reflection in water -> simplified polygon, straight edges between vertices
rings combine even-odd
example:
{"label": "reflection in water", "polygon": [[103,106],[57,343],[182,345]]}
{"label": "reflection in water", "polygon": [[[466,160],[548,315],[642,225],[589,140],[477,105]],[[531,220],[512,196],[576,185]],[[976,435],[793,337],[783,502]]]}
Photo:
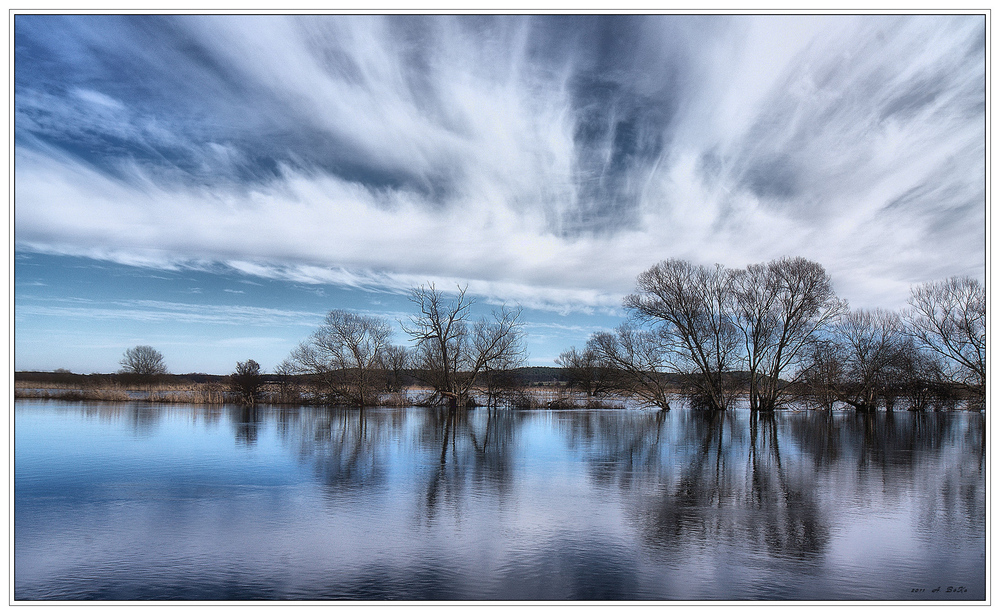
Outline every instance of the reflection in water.
{"label": "reflection in water", "polygon": [[829,530],[822,522],[813,490],[790,477],[782,465],[777,423],[773,414],[769,413],[759,416],[751,414],[750,461],[752,476],[752,496],[748,501],[756,514],[758,537],[762,534],[770,554],[806,559],[814,558],[822,554],[829,541]]}
{"label": "reflection in water", "polygon": [[306,598],[401,599],[929,599],[907,594],[911,586],[961,585],[973,588],[968,594],[943,598],[985,598],[985,420],[979,413],[875,413],[783,412],[755,417],[744,411],[710,415],[676,412],[359,409],[21,402],[16,406],[15,485],[15,598],[188,599]]}
{"label": "reflection in water", "polygon": [[[661,415],[646,415],[626,424],[620,417],[599,421],[609,428],[592,430],[592,416],[580,420],[585,424],[574,432],[591,434],[600,441],[594,448],[601,453],[590,461],[604,481],[614,474],[625,495],[634,503],[629,515],[646,543],[667,560],[706,546],[720,544],[753,550],[765,550],[773,556],[812,558],[821,555],[829,540],[829,529],[823,524],[809,487],[790,477],[783,467],[776,421],[771,417],[750,421],[749,435],[733,414],[721,414],[690,416],[678,424],[674,433],[664,434]],[[665,455],[663,440],[676,449]]]}
{"label": "reflection in water", "polygon": [[318,411],[306,412],[299,416],[298,439],[292,443],[299,458],[312,464],[328,498],[352,497],[357,492],[381,485],[385,479],[385,470],[388,460],[385,445],[395,427],[392,414],[380,413],[356,409],[323,409]]}
{"label": "reflection in water", "polygon": [[428,451],[439,452],[427,479],[422,514],[431,521],[443,506],[454,512],[460,508],[461,500],[467,491],[486,492],[502,496],[508,491],[513,479],[512,455],[517,449],[517,429],[525,415],[516,411],[492,409],[471,412],[442,409],[427,410],[426,420],[421,430],[421,440]]}
{"label": "reflection in water", "polygon": [[258,433],[263,419],[262,412],[258,406],[252,406],[242,405],[240,406],[230,407],[230,422],[234,425],[236,441],[240,445],[251,447],[257,443]]}
{"label": "reflection in water", "polygon": [[801,461],[810,464],[816,475],[845,476],[842,487],[843,497],[861,500],[871,497],[869,483],[849,479],[848,470],[878,484],[880,493],[894,503],[906,502],[918,494],[915,528],[923,539],[932,535],[946,543],[984,549],[985,521],[985,417],[978,413],[897,413],[871,415],[848,413],[842,415],[802,414],[784,418],[786,428],[794,443],[802,450]]}

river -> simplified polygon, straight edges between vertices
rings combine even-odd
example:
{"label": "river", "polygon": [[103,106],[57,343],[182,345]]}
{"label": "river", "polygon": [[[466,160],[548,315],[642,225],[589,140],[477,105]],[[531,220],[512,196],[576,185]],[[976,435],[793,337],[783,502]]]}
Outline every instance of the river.
{"label": "river", "polygon": [[343,409],[174,405],[18,400],[15,404],[15,493],[14,600],[157,600],[452,600],[831,601],[986,600],[986,426],[982,413],[929,413],[780,412],[754,421],[744,408],[711,419],[684,410],[471,411],[454,415],[428,408]]}

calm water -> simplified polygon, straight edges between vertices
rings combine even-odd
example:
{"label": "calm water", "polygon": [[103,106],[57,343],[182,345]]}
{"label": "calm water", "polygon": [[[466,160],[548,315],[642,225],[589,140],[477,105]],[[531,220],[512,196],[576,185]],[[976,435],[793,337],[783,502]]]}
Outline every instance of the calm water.
{"label": "calm water", "polygon": [[340,410],[218,407],[18,401],[15,406],[15,600],[252,600],[256,599],[547,600],[911,600],[985,600],[985,420],[975,413],[877,415],[785,413],[752,424],[746,411],[709,421],[679,409],[665,415],[642,411],[475,411],[455,420],[429,409]]}

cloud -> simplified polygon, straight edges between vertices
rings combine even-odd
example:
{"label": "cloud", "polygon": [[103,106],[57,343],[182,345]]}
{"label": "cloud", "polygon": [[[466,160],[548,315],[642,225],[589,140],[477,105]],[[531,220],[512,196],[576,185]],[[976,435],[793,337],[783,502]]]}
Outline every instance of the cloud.
{"label": "cloud", "polygon": [[221,346],[227,347],[248,348],[260,347],[262,346],[287,343],[287,339],[279,337],[241,337],[237,338],[227,338],[215,341],[215,343]]}
{"label": "cloud", "polygon": [[41,316],[64,319],[135,321],[148,323],[163,322],[189,324],[232,325],[269,327],[280,326],[315,326],[322,318],[322,313],[257,307],[256,306],[196,304],[149,300],[133,300],[108,302],[77,298],[69,298],[44,304],[33,304],[30,297],[22,297],[17,312],[18,318]]}
{"label": "cloud", "polygon": [[851,303],[894,307],[904,301],[910,284],[936,277],[985,274],[985,22],[982,16],[651,16],[647,17],[227,16],[17,16],[16,47],[15,235],[18,249],[81,255],[148,267],[203,268],[219,263],[256,276],[397,292],[432,279],[443,287],[466,282],[477,296],[558,311],[615,309],[638,273],[664,257],[738,266],[790,254],[822,262]]}

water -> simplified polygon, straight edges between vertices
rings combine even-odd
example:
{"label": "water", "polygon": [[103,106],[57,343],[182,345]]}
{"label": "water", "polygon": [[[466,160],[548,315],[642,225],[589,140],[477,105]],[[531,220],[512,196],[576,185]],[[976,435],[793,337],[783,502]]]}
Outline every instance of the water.
{"label": "water", "polygon": [[419,408],[352,410],[217,407],[131,403],[19,401],[15,404],[15,600],[757,600],[985,600],[985,420],[979,413],[877,415],[780,413],[772,420],[752,421],[744,410],[711,421],[678,409],[666,415],[643,411],[474,411],[450,421],[446,412]]}

